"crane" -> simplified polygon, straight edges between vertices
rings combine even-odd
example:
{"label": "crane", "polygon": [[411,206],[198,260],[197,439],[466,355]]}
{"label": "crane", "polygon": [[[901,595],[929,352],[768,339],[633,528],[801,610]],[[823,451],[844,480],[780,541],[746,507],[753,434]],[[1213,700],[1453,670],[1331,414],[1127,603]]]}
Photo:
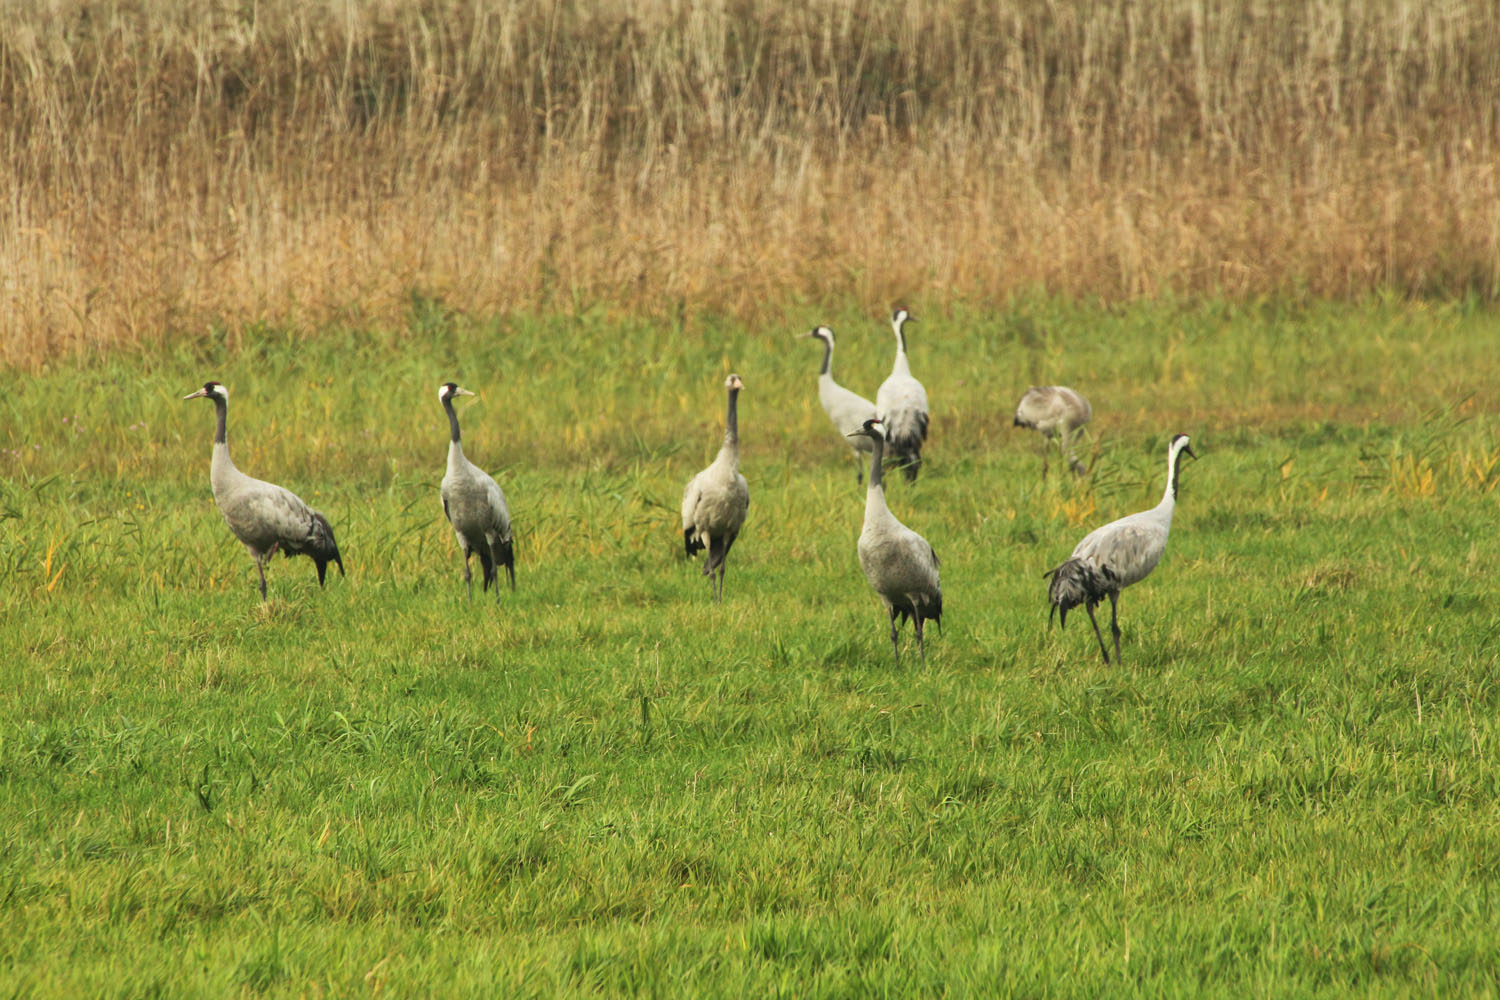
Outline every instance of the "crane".
{"label": "crane", "polygon": [[494,584],[498,604],[500,592],[497,567],[504,566],[512,591],[515,587],[514,552],[510,513],[504,494],[494,479],[467,459],[462,448],[459,423],[453,404],[454,397],[477,395],[451,381],[440,386],[439,397],[448,417],[450,433],[446,472],[441,482],[441,494],[444,512],[453,529],[464,558],[464,580],[468,597],[472,601],[471,555],[477,551],[481,561],[483,590]]}
{"label": "crane", "polygon": [[824,357],[818,380],[819,399],[824,409],[838,432],[853,449],[857,471],[857,482],[863,482],[863,456],[872,452],[872,445],[867,437],[853,435],[865,420],[876,417],[876,404],[835,382],[831,370],[834,347],[834,333],[828,326],[819,326],[803,336],[821,341],[824,348]]}
{"label": "crane", "polygon": [[1151,573],[1165,551],[1176,502],[1180,462],[1183,455],[1196,459],[1187,434],[1177,434],[1171,440],[1168,452],[1168,477],[1163,499],[1152,509],[1123,517],[1092,531],[1077,545],[1068,560],[1043,575],[1051,578],[1049,593],[1052,608],[1049,612],[1049,625],[1054,612],[1060,612],[1063,628],[1069,610],[1084,603],[1096,634],[1105,663],[1111,662],[1093,612],[1095,607],[1106,595],[1111,602],[1111,625],[1117,664],[1121,662],[1120,631],[1117,619],[1117,600],[1122,589],[1143,579]]}
{"label": "crane", "polygon": [[872,456],[863,525],[858,544],[859,561],[866,578],[885,606],[890,620],[890,635],[897,666],[899,666],[898,615],[903,624],[909,617],[913,622],[921,660],[925,667],[924,618],[936,621],[941,629],[942,597],[939,575],[940,562],[932,546],[919,534],[902,524],[891,512],[886,502],[882,482],[883,435],[879,419],[867,419],[855,434],[872,442]]}
{"label": "crane", "polygon": [[884,430],[894,456],[898,459],[907,482],[915,482],[921,465],[921,451],[928,433],[929,411],[926,393],[921,383],[911,375],[906,349],[905,325],[914,320],[905,308],[896,308],[891,321],[897,344],[896,353],[891,373],[878,389],[876,400],[877,417]]}
{"label": "crane", "polygon": [[709,551],[702,574],[711,578],[715,602],[721,602],[726,558],[744,523],[749,505],[748,483],[739,470],[739,441],[737,419],[737,397],[743,386],[741,378],[732,372],[724,383],[727,393],[727,425],[723,443],[713,462],[690,480],[685,490],[682,505],[682,527],[686,552],[690,557],[706,547]]}
{"label": "crane", "polygon": [[306,554],[315,562],[320,588],[324,583],[326,566],[330,562],[336,563],[342,577],[344,569],[332,529],[326,517],[283,487],[249,477],[238,470],[229,456],[226,433],[228,390],[217,381],[210,381],[182,399],[209,398],[214,402],[217,418],[211,466],[211,483],[215,502],[229,528],[255,559],[262,601],[266,600],[265,560],[279,550],[287,557]]}
{"label": "crane", "polygon": [[1080,393],[1066,386],[1033,386],[1020,398],[1013,425],[1037,430],[1044,438],[1042,476],[1046,477],[1048,466],[1047,449],[1054,440],[1058,441],[1060,451],[1076,475],[1082,476],[1087,471],[1072,452],[1071,443],[1072,434],[1091,420],[1092,412],[1090,404]]}

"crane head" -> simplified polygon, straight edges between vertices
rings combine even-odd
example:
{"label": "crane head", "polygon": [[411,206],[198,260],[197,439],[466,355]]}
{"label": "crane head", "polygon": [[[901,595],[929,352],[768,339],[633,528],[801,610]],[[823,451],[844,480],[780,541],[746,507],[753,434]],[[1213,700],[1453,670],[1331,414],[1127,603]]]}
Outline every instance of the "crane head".
{"label": "crane head", "polygon": [[737,374],[731,373],[726,379],[724,384],[726,388],[732,392],[737,392],[743,388],[743,384],[741,378]]}
{"label": "crane head", "polygon": [[802,336],[808,338],[820,339],[831,344],[834,340],[834,334],[830,327],[820,325]]}
{"label": "crane head", "polygon": [[197,398],[206,398],[221,399],[227,401],[228,397],[228,391],[222,384],[216,381],[208,381],[200,389],[182,398],[186,400]]}
{"label": "crane head", "polygon": [[881,421],[877,418],[872,418],[864,421],[859,430],[848,433],[846,437],[863,437],[884,439],[883,426]]}
{"label": "crane head", "polygon": [[1188,435],[1183,433],[1178,433],[1173,438],[1169,446],[1171,451],[1175,455],[1180,454],[1184,454],[1191,458],[1196,459],[1198,457],[1191,447]]}
{"label": "crane head", "polygon": [[448,382],[441,385],[439,391],[439,400],[445,403],[456,396],[472,396],[476,394],[455,384],[457,383]]}
{"label": "crane head", "polygon": [[893,312],[891,321],[894,327],[899,330],[905,323],[916,321],[916,318],[910,314],[907,308],[903,306],[897,306]]}

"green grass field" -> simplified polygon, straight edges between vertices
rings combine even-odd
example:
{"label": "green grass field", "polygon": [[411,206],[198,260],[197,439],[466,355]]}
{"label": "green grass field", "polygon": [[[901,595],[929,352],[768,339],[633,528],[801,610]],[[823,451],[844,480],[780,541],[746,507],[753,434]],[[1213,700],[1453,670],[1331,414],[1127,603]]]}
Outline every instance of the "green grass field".
{"label": "green grass field", "polygon": [[[947,619],[928,635],[928,666],[892,663],[883,612],[856,564],[864,494],[815,397],[818,347],[794,336],[825,320],[839,332],[836,377],[871,397],[889,367],[893,340],[879,311],[794,309],[777,329],[630,320],[600,312],[473,320],[418,299],[403,330],[252,331],[234,351],[217,339],[7,379],[0,428],[0,993],[35,996],[716,994],[753,996],[1466,995],[1500,991],[1499,588],[1496,583],[1500,418],[1493,363],[1500,314],[1472,303],[1291,306],[1146,303],[1109,309],[1034,298],[1005,311],[914,309],[911,358],[935,414],[922,481],[889,483],[891,508],[941,555]],[[1167,557],[1120,601],[1126,665],[1103,666],[1084,616],[1049,632],[1043,577],[1091,527],[1158,501],[1169,436],[1194,436]],[[275,560],[262,607],[252,562],[214,510],[208,483],[213,407],[179,398],[212,377],[230,387],[229,443],[242,470],[290,487],[331,517],[349,573],[320,592],[308,560]],[[506,488],[518,529],[518,591],[464,603],[459,556],[436,496],[447,444],[437,384],[452,377],[481,395],[460,405],[467,453]],[[738,371],[750,518],[730,560],[723,606],[683,555],[676,513],[683,485],[718,448],[726,372]],[[1009,423],[1026,385],[1074,384],[1094,402],[1090,481],[1040,480],[1038,442]]]}

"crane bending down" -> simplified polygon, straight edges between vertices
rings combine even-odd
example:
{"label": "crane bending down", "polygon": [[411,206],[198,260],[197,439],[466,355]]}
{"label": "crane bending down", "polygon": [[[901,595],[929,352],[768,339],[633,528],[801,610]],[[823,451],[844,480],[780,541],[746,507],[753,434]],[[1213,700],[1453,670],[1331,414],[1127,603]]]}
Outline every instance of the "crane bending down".
{"label": "crane bending down", "polygon": [[884,439],[878,418],[863,421],[860,431],[852,432],[872,442],[872,457],[863,525],[857,546],[861,567],[868,581],[885,605],[890,621],[890,635],[897,666],[899,662],[897,618],[913,620],[921,661],[925,666],[924,619],[936,621],[941,629],[942,597],[939,575],[940,562],[932,546],[921,536],[897,520],[886,503],[882,482],[882,463]]}
{"label": "crane bending down", "polygon": [[928,432],[929,420],[928,400],[922,384],[911,375],[906,349],[905,325],[914,320],[905,308],[897,308],[892,315],[892,327],[898,344],[891,373],[878,389],[876,401],[877,417],[884,430],[892,452],[897,459],[908,482],[915,482],[922,462],[921,453]]}
{"label": "crane bending down", "polygon": [[1092,531],[1074,549],[1070,558],[1044,575],[1051,577],[1049,593],[1052,609],[1049,613],[1049,625],[1054,612],[1059,612],[1064,629],[1068,610],[1084,603],[1096,634],[1105,663],[1111,662],[1094,613],[1095,606],[1107,595],[1111,604],[1111,625],[1117,664],[1121,662],[1120,641],[1121,632],[1117,620],[1117,599],[1122,589],[1143,579],[1152,572],[1165,551],[1175,507],[1181,455],[1197,459],[1186,434],[1176,434],[1169,445],[1167,483],[1162,501],[1155,508],[1124,517]]}
{"label": "crane bending down", "polygon": [[453,529],[464,558],[464,580],[468,597],[472,602],[471,554],[477,552],[481,561],[483,590],[487,590],[494,583],[497,603],[500,595],[497,566],[504,566],[511,590],[515,589],[514,550],[510,514],[504,494],[494,479],[467,459],[462,450],[459,424],[453,404],[454,396],[474,396],[473,392],[449,382],[440,386],[439,397],[449,419],[450,437],[446,471],[440,485],[444,512]]}
{"label": "crane bending down", "polygon": [[1093,415],[1090,404],[1080,393],[1066,386],[1033,386],[1022,396],[1016,411],[1013,425],[1037,430],[1044,438],[1042,476],[1046,477],[1048,466],[1047,449],[1054,440],[1058,442],[1060,452],[1076,475],[1082,476],[1087,471],[1074,454],[1071,447],[1073,433],[1088,423]]}
{"label": "crane bending down", "polygon": [[869,438],[853,433],[860,429],[864,420],[876,418],[876,405],[858,394],[837,384],[832,376],[831,369],[834,347],[834,333],[828,326],[819,326],[803,336],[820,340],[824,348],[824,357],[818,381],[819,400],[836,430],[853,449],[857,471],[857,482],[863,482],[863,456],[873,452]]}
{"label": "crane bending down", "polygon": [[221,383],[210,381],[183,399],[210,398],[215,404],[217,421],[211,467],[211,482],[215,502],[231,531],[247,548],[257,564],[261,599],[265,601],[267,590],[263,563],[279,549],[286,557],[307,554],[315,563],[320,587],[324,584],[326,566],[330,562],[336,563],[342,577],[344,569],[332,529],[326,517],[283,487],[249,477],[238,470],[229,456],[226,431],[228,391]]}
{"label": "crane bending down", "polygon": [[716,602],[721,601],[727,555],[744,523],[749,505],[748,483],[739,470],[739,439],[737,425],[737,397],[743,385],[738,374],[730,374],[724,383],[727,390],[727,427],[723,443],[714,461],[690,480],[685,490],[682,505],[682,527],[686,552],[690,557],[706,547],[709,551],[702,574],[710,577]]}

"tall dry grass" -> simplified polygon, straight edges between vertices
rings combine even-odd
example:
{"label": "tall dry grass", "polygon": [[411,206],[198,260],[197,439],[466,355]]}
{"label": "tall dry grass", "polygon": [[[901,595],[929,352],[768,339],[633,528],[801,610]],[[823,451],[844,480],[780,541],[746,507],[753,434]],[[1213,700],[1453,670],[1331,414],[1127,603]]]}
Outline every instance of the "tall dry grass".
{"label": "tall dry grass", "polygon": [[311,0],[0,0],[0,362],[30,367],[83,350],[154,344],[261,321],[312,326],[340,317],[393,318],[417,291],[469,311],[601,301],[633,309],[719,309],[750,316],[824,298],[1002,298],[1024,287],[1119,297],[1161,292],[1230,294],[1500,293],[1500,45],[1500,7],[1489,0],[1039,2],[788,0],[514,0]]}

